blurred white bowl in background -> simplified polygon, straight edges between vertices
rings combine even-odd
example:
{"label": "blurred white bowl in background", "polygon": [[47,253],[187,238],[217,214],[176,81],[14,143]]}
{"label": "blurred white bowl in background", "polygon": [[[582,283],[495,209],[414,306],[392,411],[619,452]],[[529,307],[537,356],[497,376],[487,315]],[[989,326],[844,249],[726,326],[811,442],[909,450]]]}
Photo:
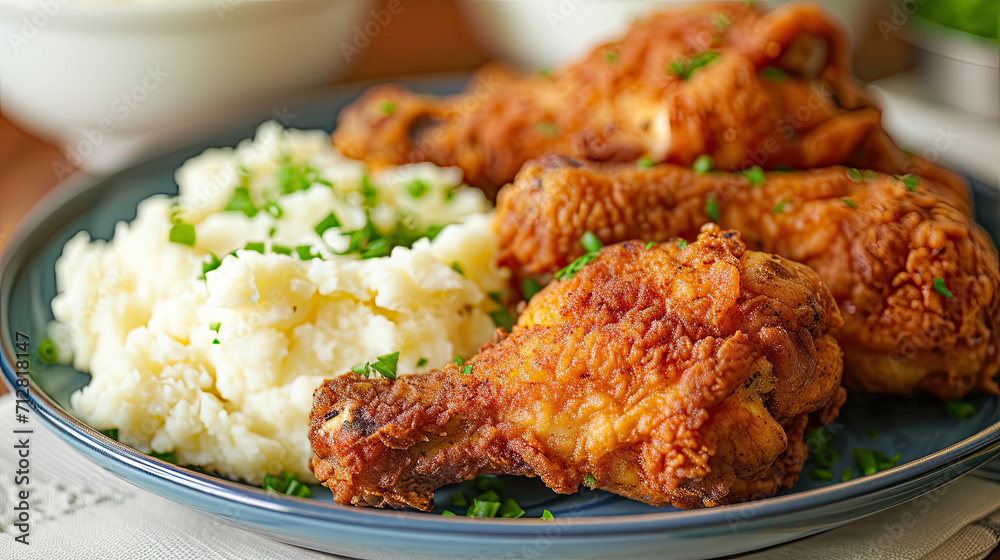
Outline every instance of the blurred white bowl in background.
{"label": "blurred white bowl in background", "polygon": [[[470,23],[474,26],[486,47],[501,60],[529,69],[550,69],[557,68],[582,56],[598,45],[622,36],[631,22],[657,10],[698,3],[690,0],[464,0],[460,3]],[[868,0],[827,0],[818,2],[845,23],[854,36],[866,25],[870,10],[875,3]],[[792,0],[761,2],[766,5],[776,5],[786,3]]]}
{"label": "blurred white bowl in background", "polygon": [[161,136],[192,127],[240,105],[326,82],[342,73],[349,61],[344,45],[367,44],[354,36],[369,23],[369,0],[186,0],[155,2],[85,3],[62,0],[0,0],[0,108],[7,117],[30,131],[51,140],[68,153],[72,162],[87,168],[101,167],[104,159],[99,156],[142,138]]}

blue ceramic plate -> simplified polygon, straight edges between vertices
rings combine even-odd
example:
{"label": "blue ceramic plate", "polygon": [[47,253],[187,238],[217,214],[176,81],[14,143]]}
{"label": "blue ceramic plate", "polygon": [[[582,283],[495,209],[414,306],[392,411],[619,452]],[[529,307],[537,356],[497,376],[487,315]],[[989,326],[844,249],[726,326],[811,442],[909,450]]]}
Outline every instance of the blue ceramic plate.
{"label": "blue ceramic plate", "polygon": [[[329,490],[313,487],[313,500],[281,496],[152,459],[98,433],[68,413],[69,395],[90,381],[88,375],[60,365],[32,371],[29,393],[38,418],[87,457],[131,483],[242,528],[300,546],[362,558],[523,557],[612,558],[661,557],[668,549],[675,558],[700,558],[744,552],[795,539],[841,525],[927,493],[983,465],[1000,452],[1000,407],[996,398],[977,396],[975,416],[962,422],[949,418],[938,401],[927,398],[893,398],[851,395],[834,428],[833,444],[841,458],[832,470],[838,474],[852,463],[850,449],[862,446],[901,456],[900,466],[878,474],[845,482],[816,483],[805,477],[795,487],[767,500],[710,509],[686,511],[648,506],[599,491],[584,491],[571,496],[555,495],[535,480],[509,478],[507,494],[517,496],[528,517],[516,520],[481,520],[414,512],[354,508],[333,504]],[[52,317],[50,303],[55,294],[54,264],[66,240],[86,228],[94,238],[109,239],[117,221],[134,219],[138,201],[157,193],[177,194],[172,173],[187,159],[210,147],[235,145],[273,114],[269,111],[226,133],[103,179],[79,179],[56,189],[33,210],[11,237],[0,265],[0,331],[5,332],[0,363],[7,385],[14,381],[14,333],[25,333],[37,344]],[[291,127],[332,129],[338,111],[360,93],[361,87],[323,92],[288,104],[284,111]],[[978,217],[996,241],[1000,236],[1000,194],[974,182]],[[456,91],[461,80],[439,79],[406,84],[432,94]],[[556,514],[554,522],[537,520],[544,508]],[[450,489],[443,489],[437,502],[447,504]],[[868,438],[869,429],[878,431],[878,438]]]}

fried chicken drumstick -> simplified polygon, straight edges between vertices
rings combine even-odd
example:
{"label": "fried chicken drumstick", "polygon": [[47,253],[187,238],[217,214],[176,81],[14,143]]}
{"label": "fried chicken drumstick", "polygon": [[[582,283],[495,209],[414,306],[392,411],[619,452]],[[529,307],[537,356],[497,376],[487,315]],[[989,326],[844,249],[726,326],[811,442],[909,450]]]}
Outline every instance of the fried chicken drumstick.
{"label": "fried chicken drumstick", "polygon": [[431,509],[434,490],[441,486],[473,478],[482,473],[536,476],[558,493],[574,493],[582,482],[643,502],[687,508],[710,506],[766,496],[795,481],[808,454],[802,439],[808,425],[826,423],[836,416],[843,401],[841,349],[826,331],[841,324],[840,314],[826,287],[811,268],[772,255],[746,250],[738,235],[709,225],[691,245],[626,243],[605,248],[569,280],[554,283],[534,297],[509,335],[501,332],[463,367],[452,364],[431,373],[369,379],[352,372],[326,382],[315,392],[309,436],[315,455],[312,465],[315,475],[344,504]]}
{"label": "fried chicken drumstick", "polygon": [[833,333],[845,351],[845,384],[852,390],[906,394],[924,390],[942,398],[959,397],[973,390],[999,392],[993,377],[1000,368],[1000,270],[996,250],[986,233],[970,218],[967,200],[946,186],[913,176],[897,177],[837,167],[797,172],[763,174],[755,179],[736,173],[699,173],[678,166],[662,165],[644,170],[633,165],[599,166],[553,156],[527,164],[514,182],[500,193],[495,224],[504,250],[500,261],[522,276],[555,272],[584,252],[578,240],[589,230],[607,244],[634,239],[661,241],[675,237],[693,237],[703,223],[715,220],[722,228],[738,230],[749,248],[781,255],[814,268],[829,287],[843,314],[845,325]]}
{"label": "fried chicken drumstick", "polygon": [[550,76],[520,75],[489,65],[470,80],[466,93],[440,98],[418,95],[394,85],[375,86],[340,114],[333,142],[345,155],[380,166],[426,161],[462,168],[467,182],[484,190],[492,198],[529,159],[557,153],[589,161],[628,162],[647,156],[653,161],[690,165],[700,154],[710,154],[720,169],[744,169],[756,165],[771,169],[785,166],[801,169],[840,163],[898,174],[914,172],[952,182],[961,191],[961,181],[922,159],[910,157],[893,144],[882,128],[880,113],[850,74],[846,35],[819,7],[809,4],[787,5],[766,13],[736,2],[704,5],[661,13],[635,23],[622,40],[597,47],[587,57]]}

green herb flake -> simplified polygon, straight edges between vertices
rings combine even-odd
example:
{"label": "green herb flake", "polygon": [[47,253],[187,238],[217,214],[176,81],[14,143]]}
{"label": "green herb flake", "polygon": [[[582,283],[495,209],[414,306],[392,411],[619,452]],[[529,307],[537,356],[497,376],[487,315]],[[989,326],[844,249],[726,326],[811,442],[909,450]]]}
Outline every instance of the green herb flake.
{"label": "green herb flake", "polygon": [[273,238],[276,233],[276,229],[275,227],[271,227],[268,233],[268,237],[271,238]]}
{"label": "green herb flake", "polygon": [[549,520],[554,519],[554,517],[552,513],[547,509],[546,508],[543,512],[542,516],[539,518],[545,520]]}
{"label": "green herb flake", "polygon": [[308,498],[311,497],[311,491],[308,486],[302,484],[296,480],[291,480],[285,492],[286,495],[304,498]]}
{"label": "green herb flake", "polygon": [[308,245],[302,245],[294,248],[296,255],[303,261],[321,258],[320,254],[313,253],[312,246]]}
{"label": "green herb flake", "polygon": [[522,280],[521,287],[522,294],[525,300],[529,300],[536,294],[542,290],[543,286],[535,279],[529,277]]}
{"label": "green herb flake", "polygon": [[863,476],[867,476],[877,473],[878,469],[873,451],[868,449],[856,448],[852,451],[855,462]]}
{"label": "green herb flake", "polygon": [[858,169],[854,168],[848,168],[847,173],[848,178],[852,181],[857,182],[861,182],[863,178],[862,173]]}
{"label": "green herb flake", "polygon": [[39,344],[37,352],[38,353],[38,357],[44,364],[55,364],[58,360],[58,349],[51,339],[45,338]]}
{"label": "green herb flake", "polygon": [[217,338],[215,338],[212,343],[214,345],[216,345],[221,344],[220,340]]}
{"label": "green herb flake", "polygon": [[456,272],[460,275],[464,276],[464,271],[460,265],[461,264],[456,261],[452,263],[451,262],[450,268]]}
{"label": "green herb flake", "polygon": [[655,165],[654,161],[651,156],[646,155],[639,159],[636,163],[637,168],[641,170],[649,169]]}
{"label": "green herb flake", "polygon": [[468,509],[467,516],[477,518],[490,518],[495,517],[502,504],[498,501],[488,501],[473,499],[471,507]]}
{"label": "green herb flake", "polygon": [[545,136],[549,137],[553,137],[558,136],[559,132],[559,128],[557,124],[553,122],[549,121],[544,121],[536,124],[535,128],[537,132]]}
{"label": "green herb flake", "polygon": [[505,306],[498,302],[498,309],[489,313],[490,317],[497,328],[501,328],[510,333],[514,325],[515,321]]}
{"label": "green herb flake", "polygon": [[704,174],[712,170],[714,165],[714,160],[710,154],[700,154],[694,161],[692,167],[693,171],[697,174]]}
{"label": "green herb flake", "polygon": [[689,79],[695,71],[707,65],[719,57],[721,53],[714,50],[708,50],[694,56],[689,59],[676,59],[672,61],[668,68],[669,72],[683,80]]}
{"label": "green herb flake", "polygon": [[174,465],[178,464],[178,458],[176,452],[164,452],[166,453],[151,452],[149,456]]}
{"label": "green herb flake", "polygon": [[581,244],[587,252],[595,252],[599,251],[603,248],[603,244],[597,236],[589,230],[581,237]]}
{"label": "green herb flake", "polygon": [[341,227],[341,223],[333,212],[332,212],[314,227],[314,231],[321,236],[329,229]]}
{"label": "green herb flake", "polygon": [[583,477],[583,481],[588,487],[592,488],[596,486],[596,481],[592,474],[585,474]]}
{"label": "green herb flake", "polygon": [[954,398],[945,400],[943,404],[948,415],[957,420],[963,421],[969,419],[974,415],[976,410],[974,405],[961,399]]}
{"label": "green herb flake", "polygon": [[856,209],[857,208],[857,204],[856,203],[852,198],[848,197],[842,197],[841,200],[846,206],[852,209]]}
{"label": "green herb flake", "polygon": [[505,490],[506,486],[505,482],[501,479],[494,476],[481,475],[475,479],[475,483],[478,490],[482,492],[489,490],[493,490],[497,492],[501,492]]}
{"label": "green herb flake", "polygon": [[119,431],[116,427],[111,429],[105,430],[101,432],[106,436],[117,441],[119,437]]}
{"label": "green herb flake", "polygon": [[686,240],[680,239],[681,240],[677,240],[675,244],[679,249],[683,250],[688,246],[688,242]]}
{"label": "green herb flake", "polygon": [[422,357],[416,362],[416,367],[424,367],[428,362],[427,358]]}
{"label": "green herb flake", "polygon": [[221,322],[216,321],[218,322],[211,322],[209,326],[210,330],[215,332],[218,333],[221,327]]}
{"label": "green herb flake", "polygon": [[363,199],[362,203],[365,208],[373,208],[377,205],[378,195],[378,191],[374,186],[368,174],[364,174],[361,179],[361,191]]}
{"label": "green herb flake", "polygon": [[717,223],[719,219],[719,207],[718,203],[714,194],[710,194],[706,201],[705,206],[705,211],[708,218],[713,222]]}
{"label": "green herb flake", "polygon": [[202,274],[200,279],[206,279],[207,273],[215,270],[220,267],[222,262],[220,258],[213,253],[209,253],[209,262],[202,262]]}
{"label": "green herb flake", "polygon": [[470,375],[472,371],[472,366],[470,365],[466,365],[462,370],[461,374],[466,375]]}
{"label": "green herb flake", "polygon": [[498,502],[500,501],[500,497],[496,490],[490,489],[477,496],[479,497],[475,498],[482,501],[493,501]]}
{"label": "green herb flake", "polygon": [[817,450],[813,458],[818,465],[825,467],[832,467],[836,462],[838,458],[838,454],[835,449],[834,449],[828,445],[824,445]]}
{"label": "green herb flake", "polygon": [[362,260],[385,257],[391,254],[392,247],[393,247],[390,241],[386,239],[378,239],[371,242],[365,250],[359,254]]}
{"label": "green herb flake", "polygon": [[551,70],[547,68],[541,68],[537,70],[540,77],[547,78],[551,78],[552,76]]}
{"label": "green herb flake", "polygon": [[454,506],[461,507],[465,507],[468,505],[468,501],[462,492],[456,490],[450,497],[450,504]]}
{"label": "green herb flake", "polygon": [[786,81],[789,77],[786,72],[776,67],[770,66],[766,66],[761,69],[760,74],[763,77],[771,81],[778,83]]}
{"label": "green herb flake", "polygon": [[243,249],[247,251],[252,251],[257,252],[263,254],[265,250],[265,246],[263,242],[248,242]]}
{"label": "green herb flake", "polygon": [[454,359],[454,363],[459,366],[462,366],[464,362],[463,358],[460,356],[456,356]]}
{"label": "green herb flake", "polygon": [[943,278],[938,277],[933,280],[933,287],[936,292],[947,299],[955,299],[955,297],[951,291],[948,288]]}
{"label": "green herb flake", "polygon": [[379,109],[382,115],[386,116],[390,115],[395,112],[396,108],[396,104],[390,100],[386,99],[381,101],[379,105]]}
{"label": "green herb flake", "polygon": [[712,17],[711,22],[713,26],[717,32],[722,33],[730,26],[731,22],[729,18],[723,13],[717,13]]}
{"label": "green herb flake", "polygon": [[239,211],[244,213],[247,217],[252,218],[258,213],[258,210],[252,201],[250,196],[249,191],[245,186],[236,188],[232,197],[222,211]]}
{"label": "green herb flake", "polygon": [[918,178],[912,174],[908,174],[901,178],[902,182],[909,192],[915,192],[919,182]]}
{"label": "green herb flake", "polygon": [[870,181],[875,179],[878,177],[878,173],[875,171],[870,169],[866,169],[862,171],[863,179],[866,181]]}
{"label": "green herb flake", "polygon": [[774,206],[773,211],[775,213],[779,213],[779,214],[784,212],[785,208],[789,202],[788,200],[783,198]]}
{"label": "green herb flake", "polygon": [[276,219],[282,218],[283,214],[283,210],[276,202],[270,201],[264,204],[264,210],[269,214]]}
{"label": "green herb flake", "polygon": [[654,246],[655,242],[651,241],[645,245],[645,249],[650,249]]}
{"label": "green herb flake", "polygon": [[448,510],[444,510],[441,515],[444,516],[455,516],[457,515]]}
{"label": "green herb flake", "polygon": [[196,239],[195,229],[193,225],[181,223],[172,226],[169,235],[169,242],[190,246],[194,246]]}
{"label": "green herb flake", "polygon": [[557,272],[554,276],[558,281],[565,281],[570,279],[585,266],[598,257],[599,253],[586,253],[562,269]]}
{"label": "green herb flake", "polygon": [[499,511],[500,518],[511,518],[515,519],[524,516],[525,512],[514,499],[507,499],[502,502]]}
{"label": "green herb flake", "polygon": [[409,182],[407,186],[408,191],[411,197],[417,199],[422,198],[430,189],[428,183],[421,179],[417,178]]}
{"label": "green herb flake", "polygon": [[371,369],[385,377],[391,380],[395,380],[398,365],[399,351],[393,353],[377,357],[375,362],[370,365]]}
{"label": "green herb flake", "polygon": [[831,470],[825,469],[813,469],[807,474],[812,480],[821,482],[830,481],[833,479],[833,474]]}
{"label": "green herb flake", "polygon": [[609,51],[604,54],[604,59],[607,64],[617,64],[619,57],[618,53]]}
{"label": "green herb flake", "polygon": [[842,472],[840,478],[842,482],[847,482],[853,478],[853,469],[850,467],[846,467]]}
{"label": "green herb flake", "polygon": [[765,182],[765,176],[762,168],[756,165],[741,172],[753,188],[761,185]]}
{"label": "green herb flake", "polygon": [[272,244],[271,249],[272,253],[279,254],[289,256],[292,254],[292,248],[285,246]]}

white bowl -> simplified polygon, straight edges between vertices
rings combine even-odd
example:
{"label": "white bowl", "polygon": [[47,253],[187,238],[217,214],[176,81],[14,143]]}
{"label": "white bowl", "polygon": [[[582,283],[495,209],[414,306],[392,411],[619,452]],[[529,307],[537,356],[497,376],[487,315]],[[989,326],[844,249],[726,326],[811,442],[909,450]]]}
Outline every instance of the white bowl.
{"label": "white bowl", "polygon": [[59,144],[74,163],[91,169],[99,155],[149,136],[165,136],[240,105],[326,82],[343,72],[349,61],[341,43],[354,45],[353,35],[364,28],[369,0],[164,0],[157,2],[71,3],[67,0],[0,0],[0,102],[4,115],[29,130]]}
{"label": "white bowl", "polygon": [[[581,57],[599,44],[621,37],[632,21],[660,9],[695,3],[690,0],[463,0],[461,4],[466,15],[489,50],[501,59],[527,69],[554,69]],[[844,21],[851,30],[863,28],[869,15],[870,0],[828,0],[821,3],[835,16]],[[762,3],[768,5],[784,4],[792,0],[773,0]]]}

